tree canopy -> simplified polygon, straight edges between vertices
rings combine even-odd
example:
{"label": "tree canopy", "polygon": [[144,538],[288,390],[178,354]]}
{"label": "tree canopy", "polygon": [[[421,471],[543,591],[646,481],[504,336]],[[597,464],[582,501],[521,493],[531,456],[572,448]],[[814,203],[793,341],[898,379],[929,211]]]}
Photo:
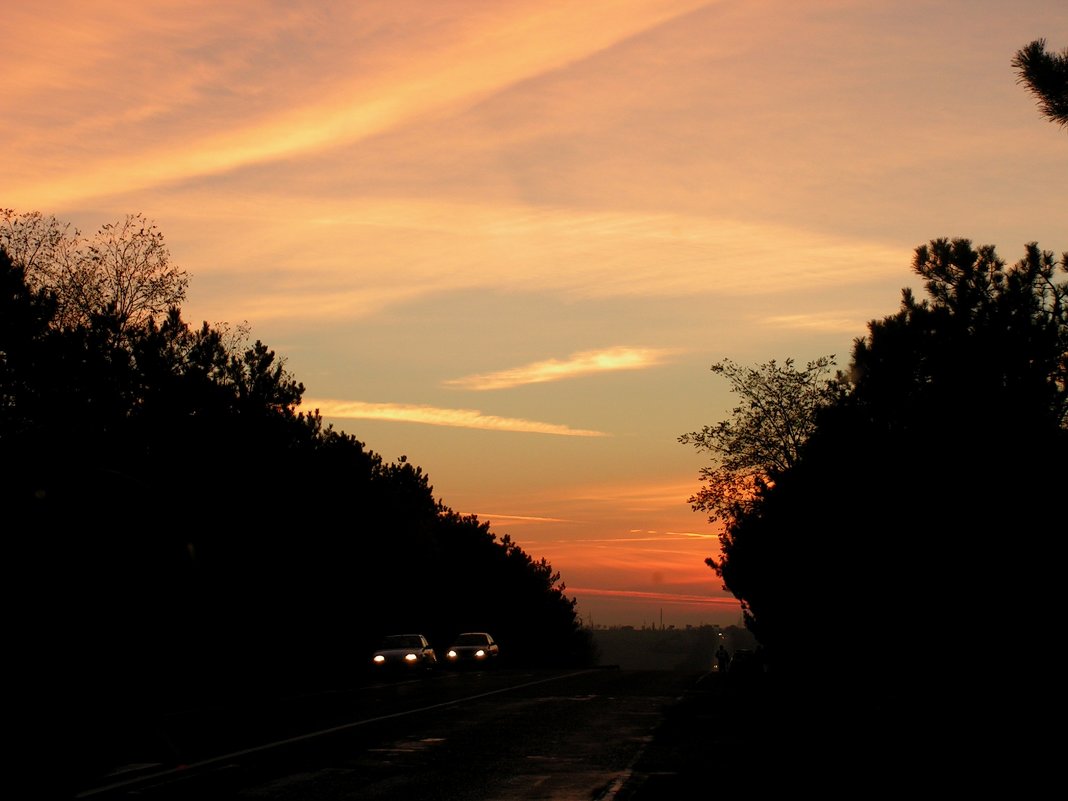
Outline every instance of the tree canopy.
{"label": "tree canopy", "polygon": [[[730,418],[679,437],[679,442],[711,454],[713,462],[699,471],[703,487],[688,500],[694,510],[706,512],[710,522],[722,522],[725,526],[720,538],[724,553],[728,554],[733,544],[732,530],[735,523],[752,512],[760,494],[775,482],[776,477],[796,464],[802,446],[814,428],[816,410],[834,401],[838,391],[836,383],[826,379],[835,360],[833,355],[820,357],[798,370],[790,358],[780,365],[774,360],[754,367],[744,367],[726,358],[712,365],[711,371],[728,379],[732,392],[740,398],[742,404],[733,408]],[[710,558],[708,564],[718,571],[718,562]]]}

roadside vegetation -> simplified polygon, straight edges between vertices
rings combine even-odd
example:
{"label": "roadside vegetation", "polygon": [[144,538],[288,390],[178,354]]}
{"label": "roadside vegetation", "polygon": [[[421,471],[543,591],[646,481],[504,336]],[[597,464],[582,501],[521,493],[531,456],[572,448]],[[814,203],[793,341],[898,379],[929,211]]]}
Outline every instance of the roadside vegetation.
{"label": "roadside vegetation", "polygon": [[317,411],[300,409],[303,387],[265,343],[249,340],[247,327],[189,326],[179,311],[189,276],[172,266],[162,237],[151,223],[135,215],[86,238],[53,218],[5,210],[0,218],[0,486],[7,554],[11,665],[26,705],[40,704],[73,721],[82,756],[131,719],[189,706],[348,687],[362,680],[369,655],[384,634],[419,631],[443,648],[458,631],[491,630],[513,664],[589,664],[594,651],[558,572],[476,518],[456,513],[435,496],[426,472],[402,458],[390,463],[352,436],[325,425]]}
{"label": "roadside vegetation", "polygon": [[830,356],[797,369],[790,360],[743,369],[727,361],[713,366],[741,399],[729,419],[679,438],[714,458],[690,504],[722,525],[721,554],[707,562],[742,603],[746,620],[780,668],[804,672],[813,661],[812,608],[822,608],[842,643],[848,669],[873,676],[900,671],[902,642],[908,653],[939,654],[926,665],[958,675],[986,664],[999,632],[1028,633],[1032,643],[1044,633],[1039,624],[1055,605],[1058,522],[1068,471],[1068,252],[1058,258],[1032,243],[1018,262],[1007,266],[993,249],[960,240],[938,240],[917,248],[912,268],[924,280],[927,298],[920,300],[905,289],[898,313],[870,323],[868,334],[856,340],[848,367],[829,377]]}

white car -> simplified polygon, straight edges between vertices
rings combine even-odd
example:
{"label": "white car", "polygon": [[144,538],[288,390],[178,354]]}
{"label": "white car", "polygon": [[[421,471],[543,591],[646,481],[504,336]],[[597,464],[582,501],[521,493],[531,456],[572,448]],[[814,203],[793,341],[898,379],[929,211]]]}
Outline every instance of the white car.
{"label": "white car", "polygon": [[400,634],[385,637],[380,647],[373,654],[371,660],[373,668],[377,670],[394,670],[399,669],[412,670],[419,669],[430,670],[437,666],[438,660],[435,652],[425,637],[420,634]]}
{"label": "white car", "polygon": [[487,632],[467,632],[458,635],[454,642],[446,652],[446,664],[451,666],[470,665],[468,666],[484,665],[489,666],[495,664],[499,656],[499,646]]}

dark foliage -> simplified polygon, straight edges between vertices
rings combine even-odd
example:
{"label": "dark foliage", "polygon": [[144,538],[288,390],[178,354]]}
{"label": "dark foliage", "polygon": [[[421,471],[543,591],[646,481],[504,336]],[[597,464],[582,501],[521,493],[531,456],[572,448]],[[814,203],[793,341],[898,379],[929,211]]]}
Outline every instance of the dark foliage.
{"label": "dark foliage", "polygon": [[1037,101],[1040,110],[1047,118],[1061,126],[1068,128],[1068,48],[1064,49],[1060,54],[1046,51],[1046,41],[1038,38],[1016,52],[1011,65],[1016,69],[1019,82],[1025,84]]}
{"label": "dark foliage", "polygon": [[[1068,253],[1059,262],[1032,243],[1019,263],[1007,268],[991,247],[974,248],[968,240],[937,240],[917,249],[913,270],[924,279],[927,299],[919,301],[905,290],[899,313],[870,323],[868,336],[856,340],[844,395],[816,412],[816,425],[795,463],[761,489],[752,509],[731,524],[731,549],[719,566],[726,586],[746,603],[748,625],[766,647],[774,670],[821,688],[864,721],[844,722],[901,734],[889,721],[918,713],[960,735],[963,721],[978,722],[977,733],[1001,714],[977,702],[982,685],[998,676],[1015,675],[1021,693],[1050,666],[1040,655],[1052,640],[1059,593],[1059,548],[1066,518],[1065,491],[1068,486],[1068,281]],[[829,655],[821,650],[828,625],[839,647]],[[937,730],[916,731],[912,719],[905,721],[915,744]],[[1006,649],[1024,656],[1004,661]]]}
{"label": "dark foliage", "polygon": [[[698,451],[712,453],[713,463],[699,471],[703,487],[689,499],[692,509],[707,513],[709,521],[724,524],[719,539],[725,565],[735,545],[733,535],[737,522],[753,514],[763,491],[777,480],[777,476],[793,467],[815,426],[817,410],[835,402],[841,389],[839,382],[827,380],[826,375],[834,364],[834,356],[824,356],[810,362],[803,368],[796,368],[791,358],[780,365],[774,360],[753,368],[745,368],[726,358],[713,365],[712,371],[727,378],[740,402],[732,411],[729,419],[679,437],[679,443],[693,445]],[[705,562],[722,576],[720,561],[709,557]],[[747,611],[747,603],[743,597],[743,613]]]}
{"label": "dark foliage", "polygon": [[303,390],[264,343],[235,349],[219,329],[188,327],[176,309],[138,325],[105,311],[84,325],[58,325],[54,294],[29,288],[24,274],[0,248],[0,455],[10,609],[15,620],[10,661],[35,704],[47,698],[72,716],[85,755],[102,740],[101,724],[189,705],[352,686],[362,680],[368,655],[383,634],[421,630],[441,649],[462,629],[491,630],[511,659],[574,664],[590,657],[590,646],[558,574],[474,517],[461,517],[435,499],[427,475],[404,459],[389,464],[350,435],[325,427],[318,413],[296,412]]}

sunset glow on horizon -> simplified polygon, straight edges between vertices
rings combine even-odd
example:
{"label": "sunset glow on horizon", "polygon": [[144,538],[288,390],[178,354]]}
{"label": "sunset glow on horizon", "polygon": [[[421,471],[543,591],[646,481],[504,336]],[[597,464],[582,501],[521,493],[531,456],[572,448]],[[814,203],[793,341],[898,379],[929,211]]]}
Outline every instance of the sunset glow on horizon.
{"label": "sunset glow on horizon", "polygon": [[[7,156],[0,180],[0,207],[55,216],[88,233],[129,213],[142,213],[163,231],[174,263],[191,274],[185,321],[249,326],[307,389],[301,406],[391,461],[402,456],[425,470],[444,505],[479,518],[558,570],[584,621],[602,624],[739,624],[741,609],[703,560],[719,553],[718,528],[689,507],[705,458],[676,438],[727,417],[736,400],[709,367],[725,357],[742,364],[833,355],[843,368],[869,320],[895,313],[904,287],[920,288],[910,270],[914,248],[936,237],[967,237],[1014,263],[1028,241],[1058,253],[1068,249],[1068,214],[1057,190],[1068,178],[1068,138],[1040,115],[1009,64],[1017,49],[1042,36],[1057,50],[1068,45],[1068,5],[1062,0],[813,0],[618,0],[425,3],[415,0],[296,4],[264,0],[148,0],[144,3],[59,1],[6,8],[0,126]],[[830,613],[831,601],[812,595],[813,619]]]}

